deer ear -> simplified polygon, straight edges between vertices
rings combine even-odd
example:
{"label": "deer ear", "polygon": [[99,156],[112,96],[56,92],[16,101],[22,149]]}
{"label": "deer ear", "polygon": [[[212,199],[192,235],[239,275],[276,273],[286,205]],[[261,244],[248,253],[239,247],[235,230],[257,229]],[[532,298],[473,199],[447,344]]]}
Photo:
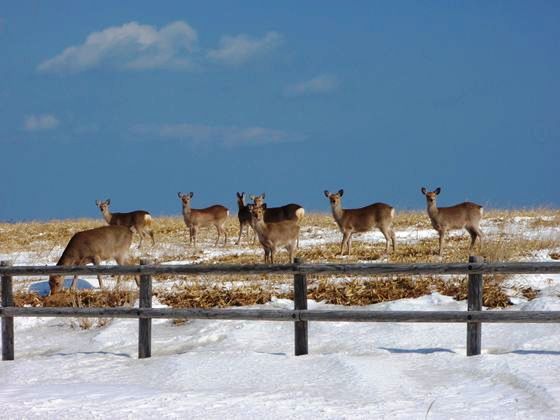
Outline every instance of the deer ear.
{"label": "deer ear", "polygon": [[99,206],[100,203],[99,200],[96,200],[95,202],[96,206]]}
{"label": "deer ear", "polygon": [[425,195],[427,191],[425,187],[423,187],[421,188],[421,192],[424,196]]}
{"label": "deer ear", "polygon": [[193,192],[190,192],[189,195],[190,198],[192,198],[194,194]]}
{"label": "deer ear", "polygon": [[179,198],[182,198],[183,194],[180,192],[177,193],[177,194]]}
{"label": "deer ear", "polygon": [[338,192],[339,196],[342,197],[344,193],[344,190],[342,189],[341,188]]}
{"label": "deer ear", "polygon": [[106,202],[107,205],[110,205],[111,200],[109,199],[107,199]]}
{"label": "deer ear", "polygon": [[265,204],[264,202],[261,207],[263,210],[266,210],[267,206],[266,202]]}
{"label": "deer ear", "polygon": [[264,201],[265,197],[265,195],[264,191],[261,195],[261,196]]}
{"label": "deer ear", "polygon": [[324,194],[328,199],[330,194],[328,190],[324,190]]}
{"label": "deer ear", "polygon": [[242,198],[242,195],[238,192],[236,192],[236,196],[239,198]]}
{"label": "deer ear", "polygon": [[434,191],[436,195],[439,195],[441,191],[441,189],[439,186],[438,189],[437,187],[435,191]]}
{"label": "deer ear", "polygon": [[254,201],[256,197],[255,195],[250,195],[250,199]]}

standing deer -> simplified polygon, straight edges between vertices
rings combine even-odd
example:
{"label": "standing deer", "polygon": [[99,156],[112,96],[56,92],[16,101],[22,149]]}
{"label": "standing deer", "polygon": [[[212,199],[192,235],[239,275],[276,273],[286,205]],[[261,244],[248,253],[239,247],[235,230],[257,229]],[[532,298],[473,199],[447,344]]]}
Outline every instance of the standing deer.
{"label": "standing deer", "polygon": [[442,256],[446,231],[453,229],[461,229],[465,228],[471,237],[470,249],[473,249],[477,236],[479,239],[480,247],[482,247],[482,232],[480,228],[480,222],[483,216],[483,207],[477,204],[470,202],[465,202],[449,207],[437,207],[436,200],[436,196],[440,194],[441,188],[437,188],[433,192],[428,192],[426,188],[422,186],[421,191],[426,197],[427,205],[427,211],[433,227],[439,233],[439,255]]}
{"label": "standing deer", "polygon": [[[305,210],[302,206],[293,203],[278,207],[268,207],[264,201],[265,197],[265,193],[257,196],[251,194],[250,198],[253,200],[253,204],[258,207],[263,207],[264,211],[264,221],[267,223],[274,223],[282,221],[293,221],[300,223],[304,216]],[[299,249],[299,236],[297,239],[297,246]]]}
{"label": "standing deer", "polygon": [[[63,266],[84,265],[88,263],[92,263],[98,265],[104,260],[116,260],[117,264],[122,265],[127,262],[129,249],[132,242],[132,228],[125,226],[114,226],[110,225],[79,232],[73,235],[66,247],[61,257],[57,263],[57,266]],[[63,275],[51,275],[49,278],[50,294],[55,294],[63,289],[64,279]],[[72,282],[71,288],[75,291],[78,275],[75,275]],[[104,288],[100,274],[97,275],[100,288]],[[138,277],[136,281],[138,285]]]}
{"label": "standing deer", "polygon": [[343,255],[344,247],[347,246],[347,254],[350,255],[351,251],[351,246],[352,234],[356,232],[365,232],[370,230],[374,227],[378,228],[384,236],[386,240],[386,253],[389,253],[389,240],[392,240],[392,248],[394,253],[396,244],[394,232],[392,228],[392,223],[395,212],[393,207],[384,203],[375,203],[365,207],[354,209],[343,209],[341,198],[344,192],[341,188],[337,193],[331,193],[325,189],[324,194],[330,201],[333,216],[343,235],[340,254]]}
{"label": "standing deer", "polygon": [[259,207],[251,204],[252,225],[256,232],[260,242],[264,250],[264,263],[274,264],[274,255],[278,247],[285,247],[289,255],[289,263],[293,263],[294,252],[299,234],[299,226],[296,221],[287,220],[278,222],[270,223],[265,222],[265,211],[263,207]]}
{"label": "standing deer", "polygon": [[110,225],[118,225],[130,227],[134,227],[135,231],[139,234],[140,240],[138,248],[141,248],[144,235],[145,236],[150,236],[152,240],[152,246],[155,244],[154,235],[152,227],[152,218],[149,212],[141,210],[125,213],[111,213],[109,209],[111,200],[109,199],[103,201],[96,200],[96,204],[103,215],[106,222]]}
{"label": "standing deer", "polygon": [[199,227],[204,227],[212,225],[216,227],[218,234],[216,244],[217,246],[222,232],[224,235],[224,246],[227,242],[227,232],[224,227],[230,211],[225,207],[221,205],[215,205],[202,209],[195,209],[191,208],[191,200],[194,195],[192,191],[188,194],[184,194],[178,191],[178,196],[182,203],[182,210],[185,224],[189,228],[190,238],[190,244],[194,244],[195,249],[197,245],[196,237]]}
{"label": "standing deer", "polygon": [[240,192],[242,193],[236,192],[238,208],[238,218],[240,226],[239,235],[236,245],[240,244],[241,237],[243,229],[246,225],[247,235],[248,237],[251,224],[251,212],[248,205],[245,204],[245,192]]}

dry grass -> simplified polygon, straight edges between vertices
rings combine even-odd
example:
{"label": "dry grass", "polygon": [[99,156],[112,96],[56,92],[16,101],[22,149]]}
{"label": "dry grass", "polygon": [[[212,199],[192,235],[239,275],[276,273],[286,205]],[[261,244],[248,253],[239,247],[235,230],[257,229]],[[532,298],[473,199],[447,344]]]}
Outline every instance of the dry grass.
{"label": "dry grass", "polygon": [[[339,256],[341,235],[330,213],[312,213],[306,215],[302,228],[302,238],[323,240],[321,245],[300,248],[297,255],[307,262],[331,262],[344,263],[381,261],[394,263],[451,262],[466,261],[469,255],[469,236],[465,233],[447,238],[444,257],[437,256],[438,242],[435,231],[430,238],[407,242],[398,240],[396,252],[385,256],[385,241],[365,241],[358,235],[353,241],[351,256]],[[262,262],[262,249],[258,243],[251,244],[244,233],[241,246],[233,245],[239,233],[236,216],[228,218],[226,229],[229,238],[227,246],[219,245],[220,253],[213,254],[216,232],[214,228],[201,229],[198,239],[200,250],[194,251],[188,244],[188,235],[182,217],[159,217],[155,219],[156,246],[133,251],[135,261],[144,256],[154,256],[157,262],[182,261],[213,263],[251,264]],[[227,276],[214,276],[210,278],[198,278],[174,276],[172,280],[189,279],[181,285],[170,288],[160,287],[155,290],[160,301],[171,306],[192,307],[216,307],[250,305],[268,302],[272,297],[291,298],[290,278],[270,275],[258,279]],[[418,297],[434,291],[460,299],[466,298],[466,280],[443,280],[437,277],[412,278],[408,277],[368,280],[350,277],[348,281],[334,280],[328,277],[317,276],[310,282],[309,297],[316,300],[345,305],[364,305],[396,299]],[[506,228],[516,220],[523,220],[527,228],[532,231],[560,226],[560,210],[531,209],[516,211],[489,210],[485,214],[485,223],[493,225],[499,232],[485,237],[484,246],[480,254],[488,261],[511,261],[529,257],[538,250],[551,249],[550,258],[560,259],[559,240],[547,237],[527,239],[520,235],[510,235]],[[50,263],[56,262],[63,248],[73,234],[79,231],[105,225],[104,221],[100,219],[89,219],[22,223],[0,223],[0,254],[36,253]],[[64,293],[55,297],[43,298],[31,293],[17,292],[16,305],[47,306],[116,306],[131,305],[137,297],[136,291],[81,291],[77,293]],[[396,212],[395,231],[432,229],[425,211]],[[509,301],[501,286],[502,278],[485,276],[484,305],[491,307],[504,307]],[[536,297],[536,291],[529,288],[517,292],[529,299]],[[285,263],[288,255],[281,250],[276,257],[277,263]]]}

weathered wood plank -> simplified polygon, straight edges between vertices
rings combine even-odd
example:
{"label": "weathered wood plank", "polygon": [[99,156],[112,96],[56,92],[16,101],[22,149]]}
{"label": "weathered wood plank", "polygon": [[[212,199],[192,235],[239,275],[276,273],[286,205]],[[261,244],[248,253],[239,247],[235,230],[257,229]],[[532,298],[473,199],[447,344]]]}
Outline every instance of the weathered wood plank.
{"label": "weathered wood plank", "polygon": [[149,275],[166,274],[261,274],[265,273],[274,274],[335,274],[339,273],[350,274],[390,275],[405,274],[413,275],[432,274],[479,274],[490,273],[513,274],[537,274],[560,273],[560,262],[511,262],[507,263],[460,263],[438,264],[427,263],[419,264],[387,264],[383,263],[351,264],[299,264],[272,265],[264,264],[244,265],[222,264],[208,265],[198,264],[127,266],[108,265],[102,266],[24,266],[0,267],[0,275],[24,276],[57,274],[66,275],[87,275],[100,274],[104,275],[143,274]]}
{"label": "weathered wood plank", "polygon": [[[6,361],[10,360],[14,360],[15,353],[14,344],[14,317],[6,316],[1,319],[2,350],[2,360]],[[3,308],[12,307],[13,305],[13,300],[12,277],[9,275],[1,275],[1,292],[2,296],[1,301]],[[9,267],[12,263],[8,261],[0,261],[0,267]]]}
{"label": "weathered wood plank", "polygon": [[[139,318],[138,354],[139,359],[151,357],[151,346],[152,318]],[[140,276],[139,305],[140,308],[152,308],[152,280],[151,275],[144,274]],[[141,260],[141,265],[149,264],[149,260]]]}
{"label": "weathered wood plank", "polygon": [[[482,311],[483,293],[483,274],[474,273],[468,275],[468,286],[467,309],[469,311]],[[467,342],[466,346],[467,356],[481,355],[482,325],[480,322],[469,322],[467,325]],[[469,263],[482,263],[484,259],[482,257],[474,256],[469,256]]]}
{"label": "weathered wood plank", "polygon": [[[308,354],[308,321],[298,320],[294,322],[294,342],[295,354],[296,356]],[[306,274],[296,273],[294,276],[294,310],[307,310],[307,281]],[[295,258],[295,264],[303,264],[303,259],[299,258]]]}
{"label": "weathered wood plank", "polygon": [[80,317],[137,318],[191,319],[287,321],[356,322],[401,322],[446,323],[484,322],[497,323],[555,323],[560,322],[560,311],[513,311],[509,310],[483,311],[393,311],[349,310],[283,310],[261,309],[193,309],[165,308],[65,308],[41,307],[8,307],[0,309],[0,316],[16,317],[20,316],[31,317]]}

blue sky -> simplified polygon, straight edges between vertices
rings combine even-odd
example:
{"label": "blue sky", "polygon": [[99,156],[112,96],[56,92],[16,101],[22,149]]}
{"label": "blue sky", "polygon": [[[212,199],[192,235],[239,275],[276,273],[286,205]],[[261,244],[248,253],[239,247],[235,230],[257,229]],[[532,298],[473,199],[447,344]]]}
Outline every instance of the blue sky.
{"label": "blue sky", "polygon": [[471,199],[488,207],[559,207],[558,178],[560,147],[560,2],[502,2],[318,2],[215,2],[11,1],[0,7],[0,179],[0,220],[56,219],[99,216],[94,200],[112,198],[112,211],[148,210],[157,215],[181,214],[177,191],[194,191],[193,206],[203,207],[220,202],[236,212],[235,192],[266,193],[270,205],[298,202],[310,210],[330,211],[322,190],[345,190],[344,205],[352,208],[383,200],[399,209],[424,208],[420,187],[442,187],[440,206]]}

